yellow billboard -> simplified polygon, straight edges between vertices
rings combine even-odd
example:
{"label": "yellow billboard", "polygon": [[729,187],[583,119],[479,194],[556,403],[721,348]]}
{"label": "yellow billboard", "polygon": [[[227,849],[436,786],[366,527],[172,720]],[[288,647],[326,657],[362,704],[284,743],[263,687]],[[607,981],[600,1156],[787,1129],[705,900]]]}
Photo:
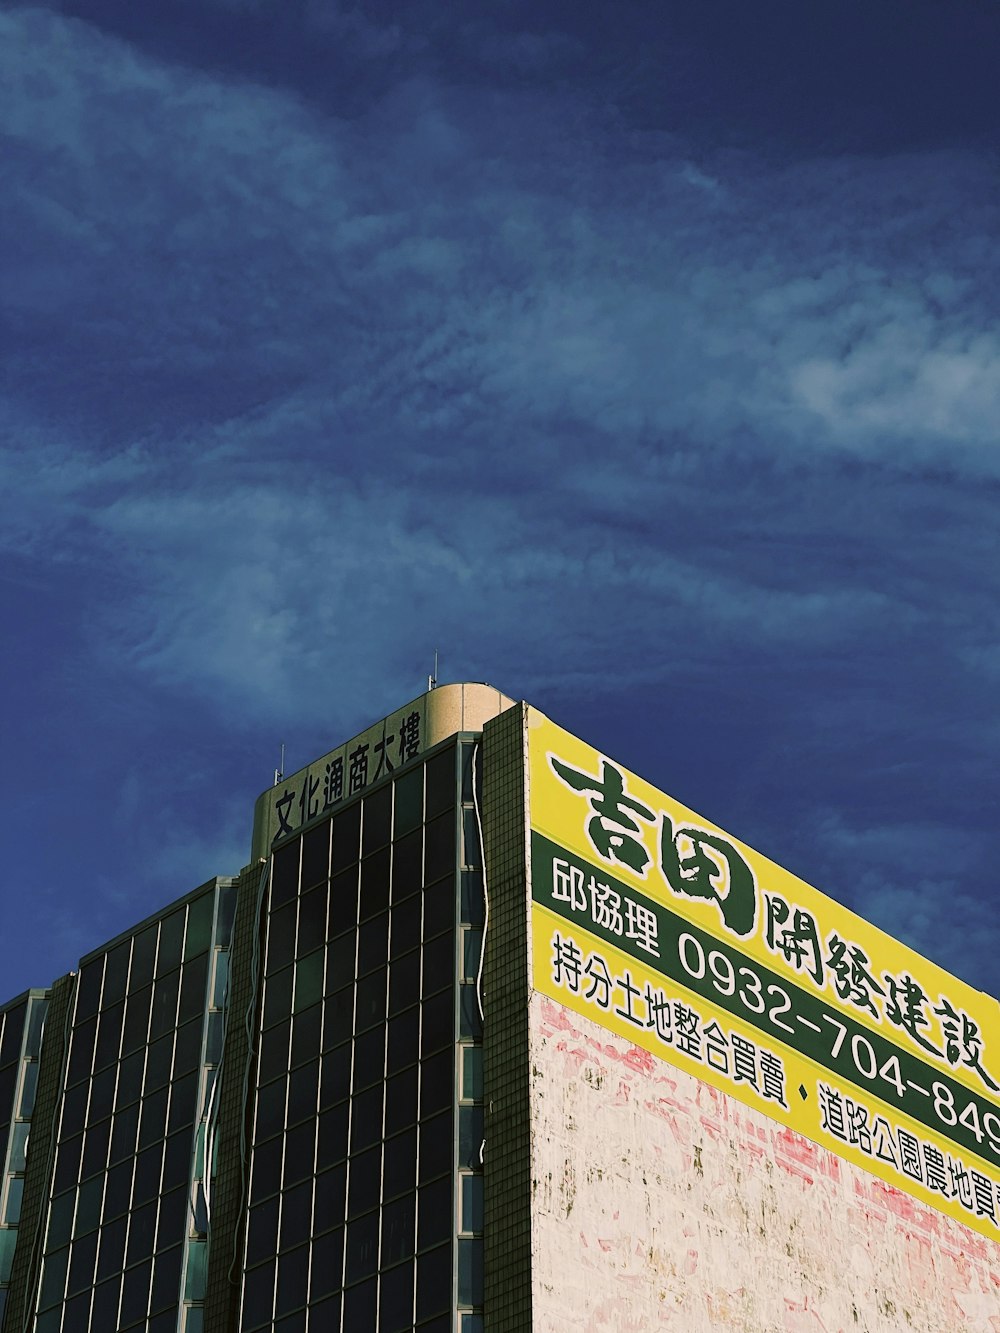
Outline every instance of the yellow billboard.
{"label": "yellow billboard", "polygon": [[529,708],[533,986],[550,997],[743,1101],[994,1240],[1000,1240],[1000,1003],[965,984]]}

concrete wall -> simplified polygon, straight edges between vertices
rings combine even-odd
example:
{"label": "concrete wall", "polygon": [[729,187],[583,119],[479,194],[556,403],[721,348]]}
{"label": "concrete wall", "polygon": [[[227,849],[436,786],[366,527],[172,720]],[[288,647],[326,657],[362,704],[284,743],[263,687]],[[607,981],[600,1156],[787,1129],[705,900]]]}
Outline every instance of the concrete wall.
{"label": "concrete wall", "polygon": [[771,1333],[964,1333],[973,1329],[1000,1333],[1000,1247],[687,1074],[534,992],[529,1005],[532,1214],[532,1328],[540,1333],[634,1333],[649,1331]]}

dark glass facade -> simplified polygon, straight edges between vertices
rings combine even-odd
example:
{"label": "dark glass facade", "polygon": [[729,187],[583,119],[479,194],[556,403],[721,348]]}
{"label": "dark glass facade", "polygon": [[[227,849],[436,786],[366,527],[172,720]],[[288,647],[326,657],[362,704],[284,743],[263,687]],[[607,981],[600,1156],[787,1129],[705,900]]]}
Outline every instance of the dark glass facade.
{"label": "dark glass facade", "polygon": [[272,858],[266,903],[259,1053],[253,1092],[252,1143],[240,1330],[305,1331],[309,1329],[454,1330],[457,1310],[466,1312],[458,1327],[469,1332],[481,1326],[481,1036],[474,988],[482,937],[478,837],[466,842],[461,766],[471,764],[472,746],[451,744],[279,847]]}
{"label": "dark glass facade", "polygon": [[[83,960],[64,986],[58,1024],[45,1031],[52,991],[33,991],[0,1010],[0,1328],[5,1333],[133,1333],[330,1333],[334,1330],[481,1333],[483,1322],[482,1029],[477,989],[483,934],[482,857],[474,788],[475,736],[456,735],[276,845],[270,858],[234,879],[213,881]],[[39,1070],[54,1114],[29,1134]],[[222,1314],[206,1314],[213,1271],[224,1292]],[[35,1196],[25,1233],[26,1179]],[[220,1180],[237,1198],[216,1199]]]}

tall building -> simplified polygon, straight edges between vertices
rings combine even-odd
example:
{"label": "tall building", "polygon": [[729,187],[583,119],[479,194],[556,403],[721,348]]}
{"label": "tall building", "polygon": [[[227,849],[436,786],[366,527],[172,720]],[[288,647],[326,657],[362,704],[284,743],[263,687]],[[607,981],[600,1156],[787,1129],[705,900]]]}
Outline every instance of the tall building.
{"label": "tall building", "polygon": [[1000,1327],[1000,1008],[542,716],[483,684],[437,688],[263,793],[254,810],[250,863],[237,876],[213,879],[81,960],[78,971],[0,1007],[0,1326],[2,1333],[435,1331],[525,1333],[529,1330],[944,1330]]}

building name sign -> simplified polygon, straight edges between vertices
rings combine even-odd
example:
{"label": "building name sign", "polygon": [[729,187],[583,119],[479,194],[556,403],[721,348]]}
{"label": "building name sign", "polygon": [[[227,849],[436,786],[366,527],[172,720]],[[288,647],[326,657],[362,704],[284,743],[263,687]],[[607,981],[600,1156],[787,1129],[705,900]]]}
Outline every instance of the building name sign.
{"label": "building name sign", "polygon": [[1000,1006],[630,774],[532,710],[529,715],[534,979],[536,988],[759,1109],[999,1241],[1000,1238],[1000,1102],[996,1072],[1000,1046]]}
{"label": "building name sign", "polygon": [[258,820],[263,815],[266,826],[266,845],[274,845],[291,836],[317,816],[328,813],[418,756],[425,747],[425,706],[423,697],[398,714],[390,716],[286,779],[282,779],[264,795],[265,810],[258,809]]}

